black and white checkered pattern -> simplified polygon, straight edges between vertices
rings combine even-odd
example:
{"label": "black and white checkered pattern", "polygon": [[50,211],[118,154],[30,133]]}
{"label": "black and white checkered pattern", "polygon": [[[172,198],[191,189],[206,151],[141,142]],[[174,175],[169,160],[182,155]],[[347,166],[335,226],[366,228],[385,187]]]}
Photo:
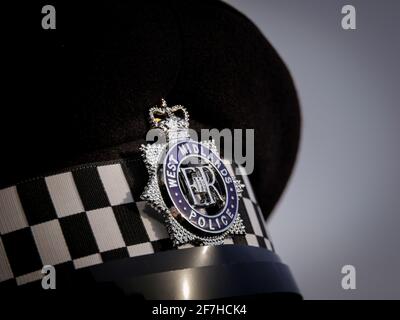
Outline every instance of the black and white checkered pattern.
{"label": "black and white checkered pattern", "polygon": [[[0,282],[14,282],[19,285],[42,279],[41,269],[44,265],[67,266],[79,269],[116,259],[151,254],[161,251],[174,249],[159,214],[139,199],[140,192],[135,179],[139,179],[139,175],[134,171],[138,161],[122,161],[82,166],[66,172],[34,179],[0,190]],[[246,189],[240,203],[240,210],[247,232],[246,236],[237,236],[232,239],[226,239],[225,244],[240,244],[261,247],[274,250],[265,230],[263,216],[256,200],[247,176],[242,176]],[[228,165],[229,171],[234,169]],[[187,245],[179,248],[191,247]]]}

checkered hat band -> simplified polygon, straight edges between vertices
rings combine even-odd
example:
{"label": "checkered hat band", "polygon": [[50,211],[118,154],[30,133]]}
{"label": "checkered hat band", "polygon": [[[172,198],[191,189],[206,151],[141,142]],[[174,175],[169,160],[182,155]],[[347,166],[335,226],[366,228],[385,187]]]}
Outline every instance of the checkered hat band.
{"label": "checkered hat band", "polygon": [[[175,250],[159,214],[139,198],[143,188],[143,182],[146,178],[137,160],[129,161],[121,160],[108,163],[86,165],[56,174],[31,180],[0,190],[0,283],[12,281],[19,285],[41,279],[41,271],[44,265],[61,266],[65,264],[73,265],[76,270],[105,262],[110,260],[152,254],[166,250]],[[226,239],[224,244],[247,245],[273,249],[264,226],[263,216],[247,177],[236,174],[246,186],[243,197],[240,201],[239,210],[246,229],[246,235]],[[236,170],[244,172],[243,168],[227,164],[229,170]],[[191,247],[187,245],[178,249]]]}

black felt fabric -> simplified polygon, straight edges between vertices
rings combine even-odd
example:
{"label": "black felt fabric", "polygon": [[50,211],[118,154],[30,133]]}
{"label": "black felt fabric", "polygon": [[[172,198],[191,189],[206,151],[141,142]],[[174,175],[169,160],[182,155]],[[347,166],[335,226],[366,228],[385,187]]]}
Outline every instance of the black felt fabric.
{"label": "black felt fabric", "polygon": [[255,128],[256,171],[250,177],[265,215],[269,215],[282,192],[291,172],[298,146],[300,122],[298,101],[290,74],[278,54],[251,21],[223,2],[206,0],[175,0],[165,1],[147,0],[143,1],[98,1],[86,4],[67,1],[53,1],[57,14],[57,30],[41,30],[41,7],[48,3],[25,4],[19,7],[17,16],[11,14],[15,8],[4,8],[4,12],[10,12],[13,19],[20,18],[13,26],[13,31],[2,38],[6,68],[2,74],[4,95],[2,104],[1,149],[0,186],[4,187],[24,179],[82,163],[110,160],[136,154],[148,128],[147,110],[164,96],[170,104],[183,104],[189,109],[192,128]]}

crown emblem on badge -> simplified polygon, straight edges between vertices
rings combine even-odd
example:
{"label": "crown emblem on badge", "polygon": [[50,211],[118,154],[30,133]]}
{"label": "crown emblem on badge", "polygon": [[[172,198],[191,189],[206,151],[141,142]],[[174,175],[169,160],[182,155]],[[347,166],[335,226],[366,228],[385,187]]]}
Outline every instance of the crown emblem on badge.
{"label": "crown emblem on badge", "polygon": [[245,227],[238,211],[239,201],[244,187],[234,175],[229,172],[227,167],[219,155],[215,144],[212,140],[200,142],[191,139],[189,135],[189,114],[184,106],[178,105],[169,107],[163,98],[160,106],[152,107],[149,112],[151,127],[159,129],[165,134],[165,142],[143,145],[141,147],[142,155],[149,174],[149,180],[140,198],[145,200],[163,216],[170,236],[175,246],[191,243],[201,245],[215,245],[223,243],[225,238],[236,234],[245,234]]}

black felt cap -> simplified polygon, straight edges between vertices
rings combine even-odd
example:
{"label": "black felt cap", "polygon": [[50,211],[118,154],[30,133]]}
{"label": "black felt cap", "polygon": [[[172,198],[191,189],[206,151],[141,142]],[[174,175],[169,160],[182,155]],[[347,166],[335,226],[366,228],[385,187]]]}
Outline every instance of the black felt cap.
{"label": "black felt cap", "polygon": [[255,128],[255,171],[250,177],[265,215],[269,215],[286,185],[294,163],[299,141],[300,120],[298,99],[290,74],[276,51],[251,21],[225,3],[208,0],[197,1],[179,0],[163,1],[149,0],[142,1],[77,3],[54,1],[57,12],[57,30],[43,30],[40,25],[42,4],[27,4],[19,9],[21,20],[14,27],[14,33],[4,37],[7,69],[3,74],[4,84],[3,124],[0,128],[2,140],[2,165],[0,169],[0,183],[2,187],[33,177],[74,165],[128,157],[137,153],[149,127],[147,119],[148,109],[164,97],[171,104],[183,104],[191,114],[191,128]]}

